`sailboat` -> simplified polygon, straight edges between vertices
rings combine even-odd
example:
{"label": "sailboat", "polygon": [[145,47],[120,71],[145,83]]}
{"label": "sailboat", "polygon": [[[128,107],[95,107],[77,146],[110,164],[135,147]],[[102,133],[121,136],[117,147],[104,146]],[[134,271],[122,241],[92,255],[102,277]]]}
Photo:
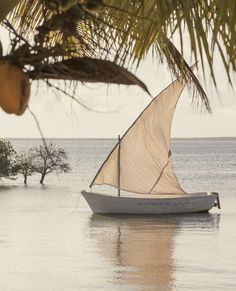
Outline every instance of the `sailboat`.
{"label": "sailboat", "polygon": [[182,76],[180,76],[150,102],[150,103],[138,117],[121,138],[118,138],[118,142],[108,156],[96,174],[89,188],[95,185],[107,185],[112,186],[118,189],[118,194],[115,195],[83,190],[81,193],[94,213],[119,214],[161,214],[207,212],[213,207],[220,207],[219,193],[215,192],[208,192],[186,193],[183,189],[178,181],[173,167],[171,149],[171,125],[175,109],[181,94],[188,81]]}

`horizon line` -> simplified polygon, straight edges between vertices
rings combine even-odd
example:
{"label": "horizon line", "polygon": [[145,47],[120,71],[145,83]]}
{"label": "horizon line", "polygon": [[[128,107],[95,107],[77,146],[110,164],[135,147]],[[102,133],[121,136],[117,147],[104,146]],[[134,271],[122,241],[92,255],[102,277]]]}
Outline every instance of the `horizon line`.
{"label": "horizon line", "polygon": [[[171,139],[208,139],[236,139],[236,136],[212,136],[208,137],[200,136],[196,136],[194,137],[172,137]],[[45,137],[43,138],[47,140],[50,139],[63,139],[67,140],[76,139],[96,139],[94,140],[103,139],[105,140],[110,139],[118,139],[115,137]],[[33,139],[42,140],[42,138],[40,137],[0,137],[0,139]]]}

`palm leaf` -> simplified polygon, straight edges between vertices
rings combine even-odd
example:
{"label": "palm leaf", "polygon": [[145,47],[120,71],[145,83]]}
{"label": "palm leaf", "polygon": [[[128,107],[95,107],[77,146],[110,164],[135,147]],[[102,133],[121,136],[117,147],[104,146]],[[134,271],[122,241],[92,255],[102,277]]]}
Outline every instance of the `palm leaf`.
{"label": "palm leaf", "polygon": [[[86,9],[84,5],[74,5],[72,9],[80,9],[84,14],[84,18],[77,19],[77,32],[85,31],[83,38],[91,44],[95,35],[95,44],[97,48],[103,50],[104,48],[103,44],[110,43],[109,51],[117,52],[116,57],[120,55],[120,62],[125,62],[128,58],[141,60],[149,49],[155,42],[159,43],[159,35],[164,32],[167,37],[171,37],[171,32],[177,23],[182,43],[183,41],[183,34],[185,25],[191,41],[191,48],[196,59],[200,57],[203,67],[205,66],[202,57],[203,53],[206,54],[208,63],[212,71],[212,76],[214,76],[212,62],[216,41],[222,38],[221,47],[223,48],[225,59],[231,59],[226,68],[227,72],[231,67],[235,70],[235,21],[234,12],[236,9],[236,1],[226,1],[222,2],[217,0],[206,1],[184,0],[175,0],[171,1],[161,0],[148,0],[126,1],[105,0],[103,1],[96,1],[104,8],[101,13],[93,13]],[[55,14],[44,7],[42,0],[22,0],[18,7],[12,14],[10,19],[21,31],[23,34],[28,35],[39,25]],[[66,18],[67,13],[71,13],[71,10],[61,13],[61,19]],[[212,41],[208,44],[208,34],[212,34]],[[64,31],[58,31],[59,35]],[[84,1],[77,1],[81,3]],[[128,49],[129,54],[126,53]]]}
{"label": "palm leaf", "polygon": [[87,58],[74,58],[51,64],[43,64],[38,68],[32,71],[28,71],[28,74],[31,79],[51,79],[70,80],[74,80],[82,82],[99,82],[111,84],[136,85],[140,86],[144,90],[149,94],[149,92],[145,84],[141,81],[134,75],[127,70],[123,68],[112,62],[104,60]]}
{"label": "palm leaf", "polygon": [[0,22],[2,22],[6,17],[14,8],[20,1],[21,0],[1,0],[0,7]]}
{"label": "palm leaf", "polygon": [[[138,64],[150,50],[155,51],[162,61],[166,60],[172,71],[176,74],[181,73],[194,82],[198,90],[199,86],[192,74],[188,75],[189,69],[184,58],[185,37],[187,33],[190,40],[190,47],[196,62],[198,58],[204,72],[207,64],[210,68],[211,75],[214,81],[215,75],[214,67],[215,53],[219,49],[226,73],[231,82],[230,71],[236,69],[235,61],[236,57],[236,40],[235,21],[236,1],[224,1],[214,0],[206,1],[184,0],[152,0],[120,1],[112,0],[94,1],[99,3],[101,9],[95,12],[86,5],[93,1],[81,1],[71,8],[59,12],[62,23],[56,30],[55,28],[43,35],[43,46],[51,47],[56,44],[63,46],[68,53],[61,58],[90,56],[91,57],[112,60],[121,65]],[[58,14],[54,11],[46,8],[41,0],[22,0],[18,7],[14,10],[9,18],[18,31],[29,40],[35,39],[36,28],[40,27],[44,30],[47,26],[52,28],[52,19]],[[173,33],[179,33],[181,47],[179,53],[172,39]],[[199,95],[208,109],[208,104],[200,88]],[[73,16],[77,9],[81,13],[75,22]],[[167,38],[173,44],[168,43]]]}

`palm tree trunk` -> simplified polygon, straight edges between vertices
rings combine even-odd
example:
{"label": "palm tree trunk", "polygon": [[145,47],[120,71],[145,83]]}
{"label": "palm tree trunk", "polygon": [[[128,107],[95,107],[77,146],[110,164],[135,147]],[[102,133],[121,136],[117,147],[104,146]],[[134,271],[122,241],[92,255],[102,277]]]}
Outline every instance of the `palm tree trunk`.
{"label": "palm tree trunk", "polygon": [[2,22],[6,17],[13,9],[21,0],[1,0],[0,3],[0,22]]}

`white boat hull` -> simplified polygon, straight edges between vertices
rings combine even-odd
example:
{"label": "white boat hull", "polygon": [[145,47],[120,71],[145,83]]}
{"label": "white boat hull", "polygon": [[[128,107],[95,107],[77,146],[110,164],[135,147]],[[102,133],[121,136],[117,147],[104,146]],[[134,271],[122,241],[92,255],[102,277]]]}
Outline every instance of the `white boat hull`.
{"label": "white boat hull", "polygon": [[220,208],[218,194],[216,193],[195,193],[183,195],[169,195],[162,198],[162,196],[150,197],[146,198],[142,197],[132,197],[120,196],[122,197],[115,196],[105,195],[98,193],[82,191],[81,193],[94,213],[113,214],[167,214],[188,213],[205,212],[209,211],[212,207],[217,206]]}

